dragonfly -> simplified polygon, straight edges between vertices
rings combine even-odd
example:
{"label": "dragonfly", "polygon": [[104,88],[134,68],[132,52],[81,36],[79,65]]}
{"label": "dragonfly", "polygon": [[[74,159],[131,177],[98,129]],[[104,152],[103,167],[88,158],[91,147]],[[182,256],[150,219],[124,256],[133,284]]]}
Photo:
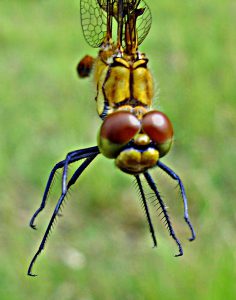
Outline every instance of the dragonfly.
{"label": "dragonfly", "polygon": [[[149,172],[150,169],[159,168],[178,184],[184,209],[184,219],[190,231],[190,241],[194,240],[196,236],[194,229],[189,218],[187,198],[184,186],[180,178],[171,168],[164,164],[161,160],[169,151],[172,145],[174,131],[170,119],[162,112],[151,108],[154,96],[154,87],[153,78],[148,67],[148,57],[139,50],[139,46],[147,36],[151,26],[152,18],[150,9],[144,0],[80,0],[80,10],[81,22],[84,38],[91,47],[99,48],[98,56],[94,58],[88,55],[81,60],[77,67],[78,76],[83,77],[92,76],[96,89],[96,97],[95,97],[97,112],[103,123],[98,130],[97,146],[76,150],[68,153],[65,159],[55,164],[49,176],[40,206],[33,215],[30,221],[30,227],[36,229],[35,221],[39,214],[45,207],[52,182],[57,170],[63,169],[61,193],[38,249],[32,259],[28,269],[28,275],[37,276],[31,271],[38,257],[43,250],[55,220],[59,213],[68,191],[76,182],[86,169],[95,159],[100,154],[114,161],[117,168],[134,177],[140,194],[154,247],[158,246],[154,228],[149,210],[147,198],[142,180],[145,180],[159,205],[163,221],[177,246],[178,251],[175,256],[183,256],[183,247],[175,232],[166,207],[155,182]],[[79,161],[83,161],[69,179],[68,166]]]}

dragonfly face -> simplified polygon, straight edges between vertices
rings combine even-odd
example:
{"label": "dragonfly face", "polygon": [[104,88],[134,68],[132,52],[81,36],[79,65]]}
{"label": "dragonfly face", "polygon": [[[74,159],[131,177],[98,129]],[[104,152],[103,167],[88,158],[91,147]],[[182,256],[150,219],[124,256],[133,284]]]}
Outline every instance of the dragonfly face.
{"label": "dragonfly face", "polygon": [[149,111],[139,120],[135,115],[128,111],[119,110],[116,112],[109,114],[102,124],[98,137],[98,145],[99,149],[103,155],[109,158],[114,158],[117,166],[124,172],[135,175],[142,173],[155,166],[159,158],[165,155],[169,150],[172,143],[173,133],[172,124],[166,115],[158,111]]}
{"label": "dragonfly face", "polygon": [[[98,114],[103,121],[98,133],[98,146],[73,151],[67,154],[65,160],[61,161],[54,166],[49,176],[41,204],[34,214],[30,221],[30,226],[35,229],[35,220],[46,204],[49,191],[57,170],[63,167],[62,186],[61,194],[40,245],[29,266],[28,275],[33,276],[32,269],[37,258],[44,248],[50,231],[61,208],[68,191],[94,159],[101,153],[106,157],[114,160],[117,167],[121,170],[134,176],[138,187],[145,212],[154,246],[157,246],[155,233],[148,207],[147,198],[140,179],[142,175],[155,196],[155,200],[159,206],[160,214],[170,234],[178,248],[178,252],[175,256],[183,256],[183,250],[180,242],[176,235],[170,220],[168,212],[155,183],[148,171],[154,167],[159,167],[178,184],[181,194],[184,207],[184,219],[190,230],[191,234],[190,241],[195,240],[195,232],[189,219],[186,194],[182,181],[176,173],[159,160],[169,152],[173,139],[173,128],[170,120],[164,113],[152,109],[152,102],[154,94],[153,79],[148,67],[148,60],[145,55],[139,51],[138,47],[148,34],[151,24],[151,15],[150,10],[144,0],[80,0],[81,12],[81,23],[84,36],[89,45],[100,48],[97,59],[87,55],[80,62],[76,68],[80,78],[92,76],[96,90],[96,102]],[[84,160],[68,180],[68,165],[80,160]]]}

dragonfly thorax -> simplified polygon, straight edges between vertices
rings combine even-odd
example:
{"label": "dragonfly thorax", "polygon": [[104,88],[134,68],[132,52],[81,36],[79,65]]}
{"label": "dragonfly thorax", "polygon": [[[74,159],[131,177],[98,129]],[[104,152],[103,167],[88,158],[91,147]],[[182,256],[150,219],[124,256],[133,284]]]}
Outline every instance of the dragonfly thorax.
{"label": "dragonfly thorax", "polygon": [[147,67],[148,59],[143,55],[138,54],[134,56],[129,56],[125,54],[121,57],[114,55],[110,58],[107,52],[102,52],[96,60],[94,66],[94,79],[97,89],[96,99],[97,105],[97,111],[100,117],[103,118],[108,114],[115,111],[124,105],[128,105],[133,107],[141,106],[147,109],[151,106],[154,93],[154,87],[152,75]]}

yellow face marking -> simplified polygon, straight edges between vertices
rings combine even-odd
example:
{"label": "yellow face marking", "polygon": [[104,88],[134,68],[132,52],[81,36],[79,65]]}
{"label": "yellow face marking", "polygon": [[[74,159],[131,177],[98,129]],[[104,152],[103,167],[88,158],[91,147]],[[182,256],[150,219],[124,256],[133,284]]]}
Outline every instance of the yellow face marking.
{"label": "yellow face marking", "polygon": [[148,168],[155,166],[159,158],[159,154],[158,151],[152,148],[150,148],[146,151],[142,152],[142,159],[141,157],[142,164],[148,166]]}
{"label": "yellow face marking", "polygon": [[134,142],[136,146],[137,145],[144,146],[149,144],[150,142],[150,138],[148,137],[149,136],[143,133],[141,133],[137,134],[134,138]]}
{"label": "yellow face marking", "polygon": [[142,152],[138,150],[131,148],[132,149],[127,149],[121,152],[118,156],[115,161],[116,166],[122,170],[123,172],[131,174],[137,174],[142,173],[148,169],[154,167],[159,159],[159,155],[158,151],[152,148],[148,148],[148,149]]}

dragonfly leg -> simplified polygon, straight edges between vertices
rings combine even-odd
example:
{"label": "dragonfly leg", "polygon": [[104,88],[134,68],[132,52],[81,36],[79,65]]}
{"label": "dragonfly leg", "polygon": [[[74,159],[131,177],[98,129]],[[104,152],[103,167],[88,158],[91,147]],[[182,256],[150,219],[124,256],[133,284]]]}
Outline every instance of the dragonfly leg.
{"label": "dragonfly leg", "polygon": [[[91,148],[87,148],[79,150],[73,151],[67,154],[66,158],[64,161],[64,165],[62,179],[62,193],[65,193],[67,189],[67,184],[68,166],[69,164],[75,161],[77,161],[84,158],[90,157],[92,154],[99,153],[98,147],[95,147],[91,147]],[[94,150],[94,148],[95,148],[95,152],[90,150],[92,149]]]}
{"label": "dragonfly leg", "polygon": [[178,185],[180,189],[183,202],[184,206],[184,217],[185,221],[190,229],[191,233],[191,238],[189,238],[189,241],[191,241],[195,240],[196,236],[194,229],[189,218],[188,211],[188,206],[187,199],[183,183],[182,182],[178,175],[172,170],[160,161],[158,161],[157,166],[158,166],[170,176],[170,177],[178,182]]}
{"label": "dragonfly leg", "polygon": [[[36,225],[34,224],[35,220],[38,215],[44,208],[45,207],[48,195],[52,182],[57,170],[64,167],[66,160],[64,160],[59,162],[55,165],[50,173],[46,186],[42,200],[40,206],[35,212],[32,217],[30,221],[30,227],[33,227],[31,228],[36,229]],[[71,152],[71,153],[75,153],[75,154],[69,162],[68,161],[69,164],[84,158],[86,158],[92,154],[97,152],[99,148],[95,147],[89,147],[91,148],[87,148]]]}
{"label": "dragonfly leg", "polygon": [[151,176],[148,172],[144,172],[144,175],[150,187],[154,192],[157,198],[161,208],[164,216],[163,217],[165,220],[165,224],[166,224],[170,234],[175,241],[178,246],[179,252],[179,253],[174,256],[178,257],[176,256],[182,256],[183,254],[183,250],[180,242],[175,234],[174,230],[173,228],[168,214],[164,203],[154,182]]}
{"label": "dragonfly leg", "polygon": [[155,248],[157,246],[157,242],[154,229],[151,218],[149,211],[148,206],[145,195],[142,185],[139,175],[136,175],[135,177],[138,185],[141,196],[142,201],[145,211],[145,212],[147,219],[149,227],[149,228],[152,238],[154,245]]}
{"label": "dragonfly leg", "polygon": [[56,172],[58,169],[63,167],[64,165],[64,161],[61,161],[55,165],[50,173],[46,186],[42,200],[40,206],[35,212],[32,217],[30,221],[30,227],[33,227],[31,228],[36,229],[36,225],[34,223],[35,220],[38,215],[44,208],[45,207],[47,198],[51,185]]}
{"label": "dragonfly leg", "polygon": [[65,198],[66,194],[68,190],[77,180],[86,168],[93,160],[97,155],[98,153],[94,154],[91,154],[80,166],[75,172],[68,184],[66,191],[62,193],[58,201],[51,218],[49,223],[42,240],[37,251],[34,256],[30,263],[27,274],[30,276],[36,276],[36,275],[32,273],[32,269],[35,262],[37,258],[44,248],[46,242],[49,234],[51,230],[53,224],[62,204]]}

